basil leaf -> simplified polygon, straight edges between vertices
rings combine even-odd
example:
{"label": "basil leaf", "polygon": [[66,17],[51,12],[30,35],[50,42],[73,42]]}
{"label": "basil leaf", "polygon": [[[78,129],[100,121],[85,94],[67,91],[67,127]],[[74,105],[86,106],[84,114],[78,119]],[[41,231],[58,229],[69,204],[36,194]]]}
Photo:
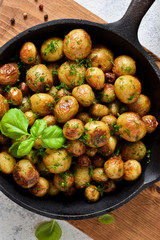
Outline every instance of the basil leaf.
{"label": "basil leaf", "polygon": [[109,214],[104,214],[106,215],[103,215],[98,218],[99,222],[103,223],[104,224],[110,224],[114,223],[114,217],[113,216]]}
{"label": "basil leaf", "polygon": [[18,148],[17,152],[17,156],[21,157],[27,155],[31,150],[35,142],[35,139],[31,138],[29,139],[28,139],[24,141],[21,142]]}
{"label": "basil leaf", "polygon": [[14,143],[13,143],[9,149],[9,153],[11,153],[11,155],[17,158],[19,158],[21,157],[17,155],[18,148],[21,143],[22,142],[16,142]]}
{"label": "basil leaf", "polygon": [[41,139],[41,143],[42,147],[47,148],[52,148],[56,149],[61,148],[64,143],[65,143],[65,137],[63,135],[63,130],[59,127],[55,125],[53,126],[51,126],[45,129],[42,134]]}
{"label": "basil leaf", "polygon": [[15,108],[14,109],[10,109],[3,117],[1,121],[1,130],[2,134],[3,134],[8,137],[14,139],[18,140],[25,135],[29,135],[27,131],[28,125],[28,120],[24,113],[20,110]]}
{"label": "basil leaf", "polygon": [[58,223],[54,220],[53,220],[49,222],[45,222],[39,225],[36,230],[35,235],[36,236],[38,240],[59,240],[61,238],[62,232],[62,231]]}
{"label": "basil leaf", "polygon": [[39,120],[36,120],[30,130],[30,132],[32,136],[37,138],[38,137],[41,135],[45,128],[46,130],[47,126],[47,122],[46,121],[42,119],[37,119]]}

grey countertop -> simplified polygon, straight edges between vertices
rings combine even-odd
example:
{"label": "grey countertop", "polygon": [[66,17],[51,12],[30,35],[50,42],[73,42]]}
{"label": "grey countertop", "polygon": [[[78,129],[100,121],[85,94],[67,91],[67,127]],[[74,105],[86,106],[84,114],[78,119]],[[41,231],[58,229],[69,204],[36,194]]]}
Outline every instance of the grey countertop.
{"label": "grey countertop", "polygon": [[[37,215],[26,210],[22,208],[14,203],[1,193],[0,194],[0,240],[36,240],[34,233],[37,224],[43,221],[48,220],[48,218]],[[138,35],[140,40],[141,44],[156,54],[160,57],[160,1],[156,0],[152,7],[151,7],[142,21],[140,26]],[[121,18],[128,6],[131,0],[83,0],[75,0],[77,2],[103,19],[109,22],[113,22]],[[66,222],[64,221],[58,221],[62,229],[63,233],[62,240],[90,240],[90,238]]]}

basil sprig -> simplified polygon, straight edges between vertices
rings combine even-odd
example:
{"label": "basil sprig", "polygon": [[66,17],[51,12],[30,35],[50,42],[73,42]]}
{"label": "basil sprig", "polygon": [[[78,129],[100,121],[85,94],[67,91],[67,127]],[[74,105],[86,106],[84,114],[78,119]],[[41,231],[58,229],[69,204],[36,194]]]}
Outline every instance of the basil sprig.
{"label": "basil sprig", "polygon": [[110,224],[114,223],[114,217],[110,214],[104,214],[106,215],[101,215],[103,216],[98,217],[99,222],[101,222],[103,224]]}
{"label": "basil sprig", "polygon": [[36,236],[38,240],[59,240],[61,238],[62,232],[62,231],[58,223],[54,220],[51,221],[42,223],[37,227],[37,228],[35,232],[35,236]]}
{"label": "basil sprig", "polygon": [[[61,146],[65,143],[65,139],[63,135],[63,130],[59,127],[55,125],[53,126],[47,127],[47,124],[45,120],[41,119],[37,119],[34,123],[30,130],[30,133],[28,133],[28,120],[25,115],[21,110],[14,108],[15,109],[10,109],[3,117],[0,123],[0,129],[3,135],[4,135],[12,139],[18,140],[14,143],[13,143],[9,149],[9,151],[14,157],[19,158],[28,154],[31,150],[34,145],[35,141],[39,138],[41,139],[42,147],[45,148],[53,148],[57,149],[63,147]],[[22,137],[26,136],[26,140],[22,141],[20,141]]]}

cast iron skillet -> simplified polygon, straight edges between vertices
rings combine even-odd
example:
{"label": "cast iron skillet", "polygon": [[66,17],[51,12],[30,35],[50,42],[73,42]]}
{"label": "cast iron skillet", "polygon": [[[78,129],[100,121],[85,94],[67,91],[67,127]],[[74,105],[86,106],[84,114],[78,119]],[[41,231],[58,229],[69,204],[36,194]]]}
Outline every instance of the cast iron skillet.
{"label": "cast iron skillet", "polygon": [[[141,78],[143,89],[143,93],[147,95],[151,99],[152,105],[152,110],[151,114],[155,115],[160,124],[160,70],[141,46],[137,38],[137,33],[140,22],[142,18],[154,1],[155,0],[133,0],[123,18],[119,21],[112,24],[101,24],[83,20],[67,19],[55,20],[35,26],[21,33],[6,43],[0,50],[0,65],[6,62],[18,52],[22,44],[26,41],[32,41],[38,44],[49,37],[54,36],[59,36],[64,37],[71,29],[78,28],[83,28],[90,34],[93,41],[94,42],[102,43],[112,49],[117,55],[122,54],[127,54],[135,59],[137,63],[137,75]],[[151,161],[148,165],[147,159],[144,159],[142,165],[143,171],[141,177],[137,180],[133,182],[123,182],[118,184],[116,192],[105,196],[101,200],[96,203],[88,203],[84,198],[82,193],[77,193],[74,197],[67,199],[63,196],[58,196],[54,198],[46,197],[39,199],[29,194],[27,190],[21,188],[13,181],[12,176],[0,174],[0,188],[5,195],[23,207],[31,211],[48,217],[60,219],[80,219],[89,218],[104,214],[113,210],[121,206],[129,201],[145,188],[152,184],[160,179],[160,163],[159,159],[160,153],[160,126],[153,134],[146,136],[145,141],[148,149],[151,149]]]}

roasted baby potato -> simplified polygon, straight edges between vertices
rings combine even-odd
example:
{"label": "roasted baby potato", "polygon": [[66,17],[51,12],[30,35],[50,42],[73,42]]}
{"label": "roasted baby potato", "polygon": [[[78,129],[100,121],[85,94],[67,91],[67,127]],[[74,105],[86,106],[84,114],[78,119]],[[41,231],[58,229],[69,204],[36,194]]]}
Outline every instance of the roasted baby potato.
{"label": "roasted baby potato", "polygon": [[151,115],[146,115],[142,117],[142,121],[145,123],[147,129],[147,133],[151,133],[155,131],[158,125],[158,123],[155,117]]}
{"label": "roasted baby potato", "polygon": [[135,112],[137,113],[142,117],[147,114],[150,110],[151,104],[150,100],[146,95],[140,94],[140,95],[137,100],[137,101],[133,103],[128,105],[128,111]]}
{"label": "roasted baby potato", "polygon": [[124,75],[134,75],[136,72],[136,64],[134,60],[130,57],[126,55],[122,55],[118,57],[114,60],[114,64],[112,69],[113,73],[115,73],[117,77]]}
{"label": "roasted baby potato", "polygon": [[49,180],[49,186],[48,195],[53,196],[55,196],[61,191],[54,186],[56,185],[54,185],[52,180]]}
{"label": "roasted baby potato", "polygon": [[86,148],[83,142],[78,140],[68,140],[67,143],[67,151],[75,157],[78,157],[85,153]]}
{"label": "roasted baby potato", "polygon": [[85,84],[82,85],[77,87],[76,87],[72,90],[72,94],[82,106],[86,107],[90,106],[93,102],[95,97],[95,95],[92,89],[89,85]]}
{"label": "roasted baby potato", "polygon": [[4,115],[9,109],[9,105],[6,98],[0,94],[0,117],[1,119]]}
{"label": "roasted baby potato", "polygon": [[15,65],[17,64],[12,63],[8,63],[0,67],[0,85],[14,85],[17,81],[19,77],[19,71],[17,66]]}
{"label": "roasted baby potato", "polygon": [[105,81],[105,77],[103,72],[100,68],[96,67],[91,67],[87,69],[86,74],[86,80],[89,85],[93,88],[97,90],[101,90],[104,86]]}
{"label": "roasted baby potato", "polygon": [[117,141],[116,137],[112,136],[110,136],[109,139],[106,144],[98,149],[98,152],[104,156],[108,157],[109,156],[115,151],[117,145]]}
{"label": "roasted baby potato", "polygon": [[9,91],[5,93],[5,96],[8,101],[11,105],[17,106],[21,104],[22,102],[23,97],[22,94],[21,90],[16,87],[11,87]]}
{"label": "roasted baby potato", "polygon": [[105,172],[103,168],[96,168],[94,169],[93,170],[92,178],[94,181],[101,182],[106,182],[108,179],[107,174],[106,176]]}
{"label": "roasted baby potato", "polygon": [[104,84],[104,87],[100,93],[101,95],[101,101],[105,103],[109,103],[114,101],[116,97],[116,95],[114,89],[114,85],[107,83],[108,84]]}
{"label": "roasted baby potato", "polygon": [[63,133],[66,138],[70,140],[74,140],[79,139],[82,135],[84,131],[84,126],[82,121],[78,119],[72,119],[68,121],[67,121],[63,127]]}
{"label": "roasted baby potato", "polygon": [[138,160],[136,161],[141,161],[144,157],[146,153],[146,147],[143,143],[142,141],[137,141],[139,142],[129,143],[131,142],[126,142],[126,143],[122,145],[120,153],[121,153],[122,159],[126,161],[126,160],[133,159]]}
{"label": "roasted baby potato", "polygon": [[75,184],[76,188],[81,188],[79,189],[85,188],[87,184],[91,182],[91,178],[89,170],[89,167],[82,167],[78,165],[76,166],[75,167],[74,172]]}
{"label": "roasted baby potato", "polygon": [[29,124],[29,126],[32,126],[35,121],[37,117],[37,115],[31,111],[27,111],[26,113],[25,111],[25,116],[27,117]]}
{"label": "roasted baby potato", "polygon": [[82,155],[78,157],[78,161],[77,162],[79,166],[83,167],[87,167],[91,165],[91,161],[89,157],[85,154]]}
{"label": "roasted baby potato", "polygon": [[73,174],[72,174],[69,172],[64,172],[66,173],[55,174],[53,178],[53,182],[55,187],[61,191],[64,192],[68,190],[69,188],[73,186],[74,182],[74,178]]}
{"label": "roasted baby potato", "polygon": [[129,160],[125,162],[124,165],[124,174],[123,178],[128,181],[133,181],[137,179],[141,174],[142,170],[141,165],[137,160]]}
{"label": "roasted baby potato", "polygon": [[42,119],[46,121],[47,125],[47,127],[51,126],[56,124],[56,120],[54,116],[52,115],[47,115]]}
{"label": "roasted baby potato", "polygon": [[98,150],[97,148],[87,147],[86,148],[86,153],[87,155],[92,157],[95,156]]}
{"label": "roasted baby potato", "polygon": [[102,156],[97,154],[98,155],[95,155],[92,159],[92,165],[96,167],[97,168],[103,168],[105,160],[104,159]]}
{"label": "roasted baby potato", "polygon": [[30,193],[35,196],[38,197],[42,197],[47,194],[47,193],[49,189],[49,182],[46,178],[42,177],[41,178],[40,176],[38,181],[33,187],[29,188]]}
{"label": "roasted baby potato", "polygon": [[47,67],[51,74],[52,74],[53,80],[53,84],[58,84],[59,83],[58,74],[58,70],[60,66],[58,65],[60,64],[54,63],[50,63],[46,65],[48,66]]}
{"label": "roasted baby potato", "polygon": [[104,193],[109,193],[116,190],[116,186],[113,180],[109,179],[108,180],[104,185],[103,188]]}
{"label": "roasted baby potato", "polygon": [[105,116],[108,115],[109,111],[108,107],[104,105],[100,104],[93,104],[90,108],[90,114],[95,117],[100,118]]}
{"label": "roasted baby potato", "polygon": [[88,113],[84,112],[80,112],[82,113],[78,113],[76,116],[76,118],[81,120],[83,123],[83,124],[87,124],[86,123],[90,121],[88,120],[92,118],[91,117]]}
{"label": "roasted baby potato", "polygon": [[1,152],[0,155],[0,166],[1,172],[5,173],[6,174],[11,174],[13,171],[14,167],[16,163],[15,158],[11,155],[6,152]]}
{"label": "roasted baby potato", "polygon": [[22,47],[20,51],[20,58],[24,63],[29,64],[34,64],[36,62],[37,52],[36,45],[35,47],[34,43],[30,42],[25,42]]}
{"label": "roasted baby potato", "polygon": [[111,115],[106,115],[108,116],[105,116],[100,120],[105,123],[109,126],[111,132],[115,131],[114,130],[114,127],[113,127],[117,122],[117,120],[115,116]]}
{"label": "roasted baby potato", "polygon": [[23,96],[21,104],[19,106],[20,110],[23,112],[29,111],[31,108],[30,100],[28,96],[24,97]]}
{"label": "roasted baby potato", "polygon": [[113,180],[120,179],[124,174],[124,164],[123,160],[119,157],[113,156],[115,157],[112,157],[108,160],[105,162],[104,166],[104,170],[108,178],[113,179]]}
{"label": "roasted baby potato", "polygon": [[98,191],[96,186],[95,185],[91,185],[87,187],[86,186],[85,193],[86,194],[84,194],[88,201],[95,202],[99,200],[100,196],[100,192]]}
{"label": "roasted baby potato", "polygon": [[29,88],[26,82],[21,82],[19,86],[19,88],[21,91],[23,95],[24,96],[29,94]]}

